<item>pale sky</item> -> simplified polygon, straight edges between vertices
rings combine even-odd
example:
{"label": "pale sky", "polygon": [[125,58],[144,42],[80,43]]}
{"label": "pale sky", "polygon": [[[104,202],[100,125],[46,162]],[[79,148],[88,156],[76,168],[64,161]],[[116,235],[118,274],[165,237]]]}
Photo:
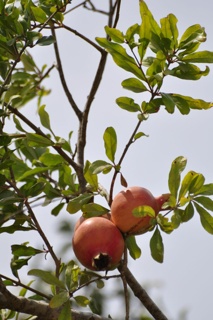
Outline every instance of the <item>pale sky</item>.
{"label": "pale sky", "polygon": [[[142,247],[143,254],[141,258],[135,261],[130,259],[129,264],[130,268],[141,283],[154,285],[151,294],[154,300],[160,301],[165,307],[164,311],[170,320],[181,320],[177,314],[182,310],[188,310],[186,320],[212,319],[212,307],[213,281],[212,277],[213,263],[213,237],[205,231],[200,224],[198,214],[194,218],[169,235],[163,234],[165,253],[165,260],[163,264],[156,263],[150,256],[149,244],[150,234],[137,237],[138,244]],[[193,111],[187,116],[183,116],[177,111],[172,116],[162,109],[158,114],[150,116],[149,120],[140,127],[150,137],[141,139],[132,146],[122,166],[122,171],[129,185],[138,185],[148,188],[155,196],[168,191],[167,181],[171,163],[177,156],[184,155],[188,160],[188,165],[184,173],[193,170],[204,174],[207,183],[213,182],[213,157],[212,146],[213,128],[212,124],[213,110],[203,111]],[[118,159],[137,121],[135,114],[131,114],[118,108],[114,101],[117,97],[125,95],[130,96],[130,92],[123,90],[119,83],[132,75],[117,67],[109,56],[106,70],[101,87],[96,96],[90,118],[86,158],[92,161],[105,158],[102,136],[106,127],[112,126],[116,129],[118,136]],[[77,103],[84,106],[99,57],[93,48],[81,44],[77,37],[61,31],[59,36],[66,77]],[[207,42],[200,46],[200,50],[208,50],[213,51],[213,24],[212,19],[213,5],[211,1],[205,0],[196,3],[192,0],[178,1],[160,0],[162,1],[147,0],[146,2],[157,21],[172,12],[178,19],[180,34],[189,26],[197,23],[206,28],[207,36]],[[76,129],[75,120],[67,101],[61,90],[61,86],[54,76],[54,71],[53,77],[46,81],[47,86],[53,89],[53,94],[43,100],[50,115],[56,135],[67,137],[68,131]],[[209,75],[196,82],[192,82],[169,78],[165,82],[163,91],[168,92],[180,93],[209,101],[213,101],[212,92],[213,68],[210,64],[211,71]],[[97,36],[104,36],[105,16],[89,13],[81,9],[64,20],[66,24],[93,39]],[[117,27],[124,32],[131,24],[140,23],[138,1],[122,0],[121,20]],[[41,222],[51,241],[55,247],[59,250],[61,238],[57,238],[57,219],[48,215],[48,206],[41,209],[37,208],[38,219],[40,210],[43,216]],[[39,65],[46,63],[50,66],[55,60],[51,47],[40,47],[34,50]],[[36,105],[33,101],[24,110],[24,114],[36,119]],[[109,190],[111,175],[100,176],[100,183]],[[28,233],[15,235],[16,243],[20,243],[28,239]],[[148,95],[132,95],[136,102],[142,102]],[[10,248],[5,244],[5,254],[10,260]],[[1,264],[1,274],[7,269],[7,265]],[[63,212],[62,217],[72,219],[67,212]],[[117,182],[115,192],[119,192],[122,188]],[[6,244],[13,237],[4,235]],[[73,0],[70,7],[82,2]],[[94,0],[98,8],[103,1]],[[35,244],[42,245],[36,237]],[[51,227],[47,229],[47,220]],[[155,288],[156,283],[161,285]]]}

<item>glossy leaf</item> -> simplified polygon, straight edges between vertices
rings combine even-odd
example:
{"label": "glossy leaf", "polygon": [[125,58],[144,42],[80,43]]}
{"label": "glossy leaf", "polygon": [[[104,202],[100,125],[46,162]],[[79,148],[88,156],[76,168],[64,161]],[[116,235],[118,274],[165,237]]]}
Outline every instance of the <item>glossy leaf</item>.
{"label": "glossy leaf", "polygon": [[213,234],[213,218],[209,213],[208,211],[207,211],[202,207],[196,203],[195,204],[196,209],[200,216],[200,220],[203,227],[208,233]]}
{"label": "glossy leaf", "polygon": [[113,41],[117,43],[124,43],[125,38],[124,37],[123,33],[119,30],[115,28],[110,28],[108,25],[107,27],[106,25],[105,30],[107,34],[111,39]]}
{"label": "glossy leaf", "polygon": [[158,228],[156,228],[150,240],[150,246],[152,258],[156,261],[160,263],[162,263],[164,258],[164,249],[163,240],[160,232]]}
{"label": "glossy leaf", "polygon": [[171,95],[170,94],[162,93],[161,93],[163,104],[165,105],[165,109],[169,112],[167,113],[172,113],[170,114],[174,113],[175,107],[175,103]]}
{"label": "glossy leaf", "polygon": [[128,236],[126,239],[126,245],[131,257],[135,260],[139,258],[140,258],[142,252],[140,247],[137,245],[136,241],[135,236]]}
{"label": "glossy leaf", "polygon": [[105,131],[103,136],[105,149],[105,152],[109,160],[113,162],[114,164],[115,159],[115,155],[117,148],[117,137],[115,129],[112,127],[108,127]]}
{"label": "glossy leaf", "polygon": [[31,6],[31,9],[36,21],[38,21],[40,23],[44,23],[47,19],[47,17],[45,11],[42,10],[41,7],[39,7]]}
{"label": "glossy leaf", "polygon": [[141,205],[143,206],[139,206],[135,208],[134,208],[132,212],[133,216],[138,217],[147,217],[145,216],[155,217],[155,211],[152,207],[145,205]]}
{"label": "glossy leaf", "polygon": [[46,283],[51,284],[49,285],[54,285],[62,289],[65,289],[65,287],[64,283],[60,280],[54,275],[51,272],[38,269],[31,269],[28,273],[28,275],[30,275],[38,277],[44,281]]}
{"label": "glossy leaf", "polygon": [[193,176],[193,178],[190,184],[189,188],[189,192],[192,193],[199,192],[199,191],[202,187],[204,185],[205,179],[203,175],[198,173],[194,173]]}
{"label": "glossy leaf", "polygon": [[47,166],[53,167],[61,164],[65,161],[64,160],[61,155],[49,153],[44,153],[44,155],[43,153],[39,159],[39,161],[40,161],[46,166]]}
{"label": "glossy leaf", "polygon": [[91,164],[90,169],[93,174],[97,174],[101,172],[108,171],[109,169],[109,172],[112,168],[113,167],[112,164],[109,163],[103,160],[98,160],[96,161],[95,161]]}
{"label": "glossy leaf", "polygon": [[144,76],[142,72],[138,66],[135,60],[131,56],[127,54],[126,50],[120,45],[115,43],[113,43],[104,38],[96,38],[96,40],[99,44],[99,45],[103,47],[111,54],[114,61],[117,65],[127,71],[132,73],[140,79],[145,80]]}
{"label": "glossy leaf", "polygon": [[159,35],[160,35],[161,31],[160,27],[154,18],[146,3],[144,1],[140,1],[139,5],[140,7],[140,13],[142,21],[143,21],[143,20],[145,16],[148,16],[150,23],[151,27],[151,31],[156,34]]}
{"label": "glossy leaf", "polygon": [[36,43],[37,44],[41,46],[45,46],[53,44],[55,41],[54,37],[52,36],[44,36],[40,38],[39,38]]}
{"label": "glossy leaf", "polygon": [[123,87],[123,88],[134,92],[136,93],[140,93],[143,92],[148,91],[148,90],[144,84],[139,79],[135,78],[129,78],[125,80],[121,83]]}
{"label": "glossy leaf", "polygon": [[134,46],[134,38],[135,34],[138,34],[139,32],[139,23],[138,25],[137,23],[133,25],[128,28],[125,35],[125,38],[128,43],[128,44],[131,48],[132,43]]}
{"label": "glossy leaf", "polygon": [[183,197],[188,193],[192,182],[194,178],[197,173],[193,171],[189,171],[184,177],[181,183],[181,187],[179,193],[179,198],[178,198],[179,200]]}
{"label": "glossy leaf", "polygon": [[[206,40],[206,36],[205,29],[200,26],[198,23],[187,28],[183,34],[179,42],[179,49],[187,49],[193,43],[198,43],[198,44],[205,41]],[[197,47],[196,48],[197,50]]]}
{"label": "glossy leaf", "polygon": [[201,51],[192,53],[184,56],[182,59],[182,61],[184,61],[192,63],[213,63],[213,52],[205,50],[206,51]]}
{"label": "glossy leaf", "polygon": [[140,44],[138,48],[139,56],[140,54],[141,62],[142,62],[146,53],[148,46],[151,40],[151,24],[149,16],[145,14],[142,18],[142,22],[139,29],[140,42],[139,42]]}
{"label": "glossy leaf", "polygon": [[117,103],[119,107],[127,111],[132,112],[136,112],[140,111],[140,106],[134,102],[134,99],[126,97],[120,97],[116,99],[116,103]]}
{"label": "glossy leaf", "polygon": [[165,72],[166,75],[169,75],[174,76],[181,79],[188,80],[199,80],[202,76],[206,76],[208,75],[210,70],[208,66],[206,66],[206,67],[203,71],[195,65],[187,63],[179,63],[179,66]]}
{"label": "glossy leaf", "polygon": [[185,169],[187,162],[186,158],[181,156],[179,157],[177,157],[172,163],[172,165],[169,174],[169,178],[168,182],[169,188],[171,195],[177,198],[178,190],[180,185],[181,175],[182,171]]}
{"label": "glossy leaf", "polygon": [[163,232],[170,234],[174,229],[172,222],[170,221],[169,220],[166,216],[163,216],[163,215],[159,213],[157,216],[157,222]]}

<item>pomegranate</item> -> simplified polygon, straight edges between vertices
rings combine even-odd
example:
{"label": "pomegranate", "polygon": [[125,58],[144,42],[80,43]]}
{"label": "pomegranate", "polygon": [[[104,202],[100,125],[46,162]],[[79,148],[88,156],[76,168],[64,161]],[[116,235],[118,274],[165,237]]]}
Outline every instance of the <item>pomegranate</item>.
{"label": "pomegranate", "polygon": [[72,239],[73,249],[76,256],[83,266],[89,269],[99,271],[110,270],[114,269],[118,266],[123,254],[124,250],[124,240],[122,235],[118,228],[109,220],[101,217],[93,217],[85,220],[81,223],[75,231]]}
{"label": "pomegranate", "polygon": [[112,203],[111,208],[111,220],[123,233],[135,235],[137,234],[141,234],[149,230],[152,224],[151,225],[152,216],[137,217],[133,215],[132,211],[136,208],[144,205],[152,207],[155,211],[155,215],[157,215],[159,211],[159,207],[155,198],[150,191],[142,187],[135,186],[129,187],[118,193],[115,197]]}
{"label": "pomegranate", "polygon": [[[88,218],[87,218],[82,215],[77,221],[74,228],[74,233],[82,223],[83,222],[87,219],[89,219],[92,217]],[[109,213],[105,213],[107,214],[104,214],[98,217],[100,217],[105,218],[109,220],[111,219],[111,214]]]}

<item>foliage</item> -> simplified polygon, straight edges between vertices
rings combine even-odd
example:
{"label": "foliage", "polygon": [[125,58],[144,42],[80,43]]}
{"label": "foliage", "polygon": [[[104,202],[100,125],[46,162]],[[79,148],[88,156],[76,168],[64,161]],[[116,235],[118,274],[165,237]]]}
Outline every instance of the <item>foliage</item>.
{"label": "foliage", "polygon": [[[78,7],[71,4],[73,10],[69,10],[68,1],[42,0],[36,2],[23,0],[19,1],[0,1],[0,94],[1,100],[0,121],[0,233],[7,233],[12,235],[18,231],[34,231],[39,234],[46,247],[42,250],[31,246],[30,242],[12,245],[12,257],[10,267],[15,279],[0,274],[2,281],[0,289],[7,299],[7,286],[22,286],[19,295],[23,297],[29,292],[34,294],[29,298],[34,301],[41,300],[47,302],[52,310],[57,309],[57,316],[59,320],[72,319],[71,306],[88,307],[94,314],[101,314],[101,308],[92,296],[93,284],[98,290],[104,288],[104,281],[108,279],[122,278],[125,292],[127,283],[133,291],[138,285],[128,272],[126,256],[117,274],[101,276],[97,273],[85,270],[73,260],[67,263],[57,257],[43,230],[33,209],[33,204],[42,201],[44,205],[54,205],[50,213],[58,218],[62,209],[66,209],[68,215],[81,211],[85,217],[100,216],[109,212],[113,197],[114,184],[119,175],[121,186],[128,186],[122,170],[122,163],[132,143],[137,143],[145,134],[139,130],[141,124],[163,107],[172,115],[176,109],[184,116],[195,110],[209,110],[213,103],[196,98],[168,92],[163,88],[165,77],[175,77],[181,80],[197,80],[209,74],[209,66],[203,70],[197,65],[205,63],[209,64],[213,62],[213,51],[199,51],[200,46],[206,39],[205,29],[198,24],[191,26],[179,37],[176,15],[170,14],[157,22],[144,1],[139,2],[141,21],[131,26],[124,32],[116,28],[121,0],[110,4],[105,38],[97,37],[95,43],[64,24],[65,13],[73,13]],[[213,199],[213,183],[205,183],[204,175],[191,170],[182,177],[187,161],[185,157],[179,156],[172,162],[168,177],[168,188],[171,195],[159,214],[153,218],[150,243],[151,257],[161,264],[164,258],[164,249],[162,232],[169,234],[198,214],[202,226],[208,233],[213,234]],[[97,159],[92,162],[88,159],[84,160],[87,132],[87,121],[95,93],[99,87],[106,62],[107,53],[111,56],[117,66],[125,70],[130,76],[121,82],[122,87],[136,94],[141,101],[137,102],[131,97],[125,96],[116,98],[116,103],[120,109],[136,114],[136,125],[123,151],[119,156],[117,150],[118,142],[116,129],[110,126],[105,129],[103,135],[103,145],[107,159]],[[64,77],[58,49],[56,30],[62,28],[74,34],[101,53],[100,63],[85,107],[82,111],[74,100]],[[51,119],[42,101],[51,92],[42,83],[50,75],[55,65],[39,68],[33,56],[34,47],[42,46],[41,50],[51,45],[56,53],[57,67],[64,90],[79,123],[77,147],[73,149],[72,130],[67,138],[57,136],[51,125]],[[23,284],[19,275],[20,269],[38,256],[49,254],[53,259],[53,265],[46,270],[30,269],[27,275],[39,278],[41,282],[46,284],[47,293],[34,289],[32,280],[27,286]],[[31,119],[27,118],[21,108],[30,102],[37,105],[40,126],[36,126]],[[125,238],[128,252],[134,259],[140,258],[141,252],[134,236]],[[111,185],[105,189],[100,183],[100,173],[111,174]],[[9,304],[0,305],[2,309],[11,309],[3,319],[11,319],[19,309]],[[84,1],[85,9],[99,12],[90,1]],[[17,131],[12,134],[7,132],[7,122],[12,122]],[[91,296],[81,294],[81,288],[91,287]],[[105,206],[100,205],[96,200],[100,196],[104,198]],[[149,93],[149,100],[144,100],[142,93]],[[126,302],[126,320],[129,314],[127,297]],[[154,312],[166,319],[158,308]],[[146,208],[145,214],[150,215],[150,208]],[[146,307],[142,295],[138,297]],[[144,215],[144,209],[136,215]],[[86,319],[86,315],[82,314],[82,319]]]}

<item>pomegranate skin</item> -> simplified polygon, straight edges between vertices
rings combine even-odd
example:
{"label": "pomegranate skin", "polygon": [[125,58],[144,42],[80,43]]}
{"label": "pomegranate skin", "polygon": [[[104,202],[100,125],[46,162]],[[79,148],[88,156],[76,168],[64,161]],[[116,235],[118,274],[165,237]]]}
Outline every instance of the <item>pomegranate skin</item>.
{"label": "pomegranate skin", "polygon": [[109,220],[101,217],[93,217],[85,220],[80,224],[74,233],[72,241],[74,253],[82,265],[91,270],[100,271],[108,270],[112,270],[116,268],[119,264],[123,254],[124,250],[124,240],[122,235],[118,228]]}
{"label": "pomegranate skin", "polygon": [[140,217],[136,217],[131,213],[136,207],[144,205],[152,207],[157,215],[159,211],[159,208],[155,198],[150,191],[143,187],[133,186],[134,187],[129,187],[118,193],[115,197],[112,203],[111,208],[111,219],[114,224],[124,233],[128,235],[135,235],[144,233],[150,229],[151,225],[151,216]]}
{"label": "pomegranate skin", "polygon": [[[86,219],[90,219],[91,217],[90,218],[86,218],[82,215],[77,221],[74,228],[74,233],[78,228]],[[111,214],[109,213],[105,213],[107,214],[104,214],[99,217],[104,218],[105,218],[109,220],[111,220]]]}

